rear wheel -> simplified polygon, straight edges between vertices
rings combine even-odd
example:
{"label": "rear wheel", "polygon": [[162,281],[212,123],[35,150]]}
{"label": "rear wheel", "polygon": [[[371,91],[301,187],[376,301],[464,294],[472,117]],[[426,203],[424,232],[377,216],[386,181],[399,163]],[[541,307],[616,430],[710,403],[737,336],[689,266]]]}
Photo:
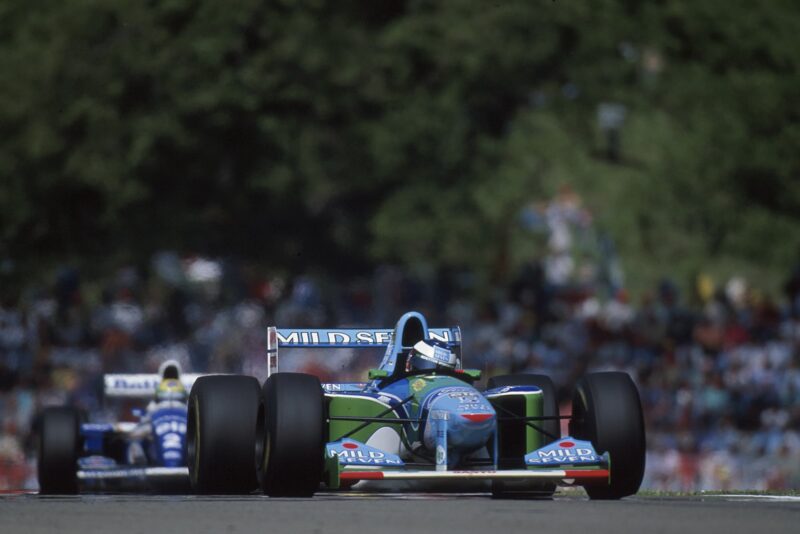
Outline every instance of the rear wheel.
{"label": "rear wheel", "polygon": [[77,463],[82,447],[80,432],[81,415],[77,410],[67,407],[54,407],[45,409],[42,415],[39,447],[38,468],[38,478],[41,494],[73,494],[78,492]]}
{"label": "rear wheel", "polygon": [[[532,451],[526,450],[526,423],[521,421],[499,422],[499,455],[501,459],[499,469],[521,469],[525,468],[524,455]],[[490,378],[487,383],[487,388],[511,386],[534,386],[542,389],[543,399],[543,416],[554,417],[559,415],[555,388],[551,379],[546,375],[532,374],[520,374],[516,375],[503,375]],[[556,484],[525,481],[501,481],[492,482],[492,493],[494,498],[550,498],[555,490]],[[560,438],[560,427],[559,420],[554,419],[531,423],[542,429],[542,447]],[[525,415],[523,406],[515,408],[511,406],[511,411],[520,416]]]}
{"label": "rear wheel", "polygon": [[645,464],[645,435],[642,411],[638,390],[628,374],[620,372],[589,373],[578,382],[573,398],[573,413],[569,431],[573,437],[590,441],[598,453],[608,452],[610,456],[611,479],[609,485],[586,486],[585,490],[591,499],[617,499],[634,494],[638,491],[643,477]]}
{"label": "rear wheel", "polygon": [[324,463],[325,426],[324,396],[318,377],[297,373],[276,373],[269,377],[263,387],[262,402],[259,409],[257,436],[257,453],[259,457],[258,476],[261,488],[269,496],[311,497],[318,488],[322,478]]}
{"label": "rear wheel", "polygon": [[255,442],[256,420],[260,399],[260,387],[257,379],[249,376],[206,376],[198,379],[192,387],[187,414],[187,454],[191,485],[195,492],[207,494],[247,494],[257,488]]}

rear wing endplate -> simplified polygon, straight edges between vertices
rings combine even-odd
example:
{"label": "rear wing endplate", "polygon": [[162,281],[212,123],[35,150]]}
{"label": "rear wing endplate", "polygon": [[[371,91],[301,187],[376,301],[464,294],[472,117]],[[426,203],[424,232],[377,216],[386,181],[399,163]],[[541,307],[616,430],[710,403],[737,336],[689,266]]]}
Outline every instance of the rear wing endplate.
{"label": "rear wing endplate", "polygon": [[[273,326],[268,328],[267,344],[268,376],[278,371],[278,348],[364,348],[387,347],[391,344],[394,332],[392,329],[280,329]],[[460,362],[461,356],[461,331],[459,327],[451,328],[428,328],[429,338],[446,343],[457,355]]]}

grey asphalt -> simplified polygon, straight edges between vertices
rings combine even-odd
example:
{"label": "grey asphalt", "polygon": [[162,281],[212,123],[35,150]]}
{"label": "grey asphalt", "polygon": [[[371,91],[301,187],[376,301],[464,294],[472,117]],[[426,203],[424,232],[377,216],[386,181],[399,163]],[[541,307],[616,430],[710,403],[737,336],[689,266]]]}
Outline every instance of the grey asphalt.
{"label": "grey asphalt", "polygon": [[103,532],[124,534],[181,533],[211,532],[216,533],[397,533],[410,534],[429,533],[490,534],[554,532],[562,533],[617,534],[626,532],[704,534],[800,532],[800,499],[785,501],[753,497],[703,497],[677,498],[635,497],[616,502],[594,502],[579,496],[566,496],[547,501],[495,501],[484,495],[344,495],[319,495],[313,499],[270,499],[266,497],[118,496],[42,497],[35,495],[0,495],[0,533],[80,533]]}

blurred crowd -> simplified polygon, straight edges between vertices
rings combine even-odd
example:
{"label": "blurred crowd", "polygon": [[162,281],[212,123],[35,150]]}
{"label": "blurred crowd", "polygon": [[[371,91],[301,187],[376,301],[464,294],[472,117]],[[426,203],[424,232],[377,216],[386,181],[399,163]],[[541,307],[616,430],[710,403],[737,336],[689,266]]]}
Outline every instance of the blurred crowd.
{"label": "blurred crowd", "polygon": [[[571,389],[578,377],[588,371],[617,369],[629,372],[639,386],[646,416],[648,453],[645,488],[663,490],[800,488],[800,266],[791,273],[779,301],[762,295],[741,278],[734,278],[717,288],[708,277],[698,277],[695,291],[684,298],[675,283],[666,279],[634,305],[626,292],[610,244],[585,237],[593,231],[591,218],[574,195],[566,192],[550,202],[528,208],[522,215],[522,227],[548,236],[546,251],[516,270],[509,284],[482,298],[471,297],[469,272],[439,272],[426,278],[392,266],[380,266],[371,276],[342,282],[310,275],[268,276],[250,264],[166,253],[156,254],[147,267],[125,268],[103,282],[83,280],[79,271],[64,267],[47,286],[9,292],[0,305],[0,489],[35,488],[36,416],[45,405],[73,404],[88,410],[95,421],[129,419],[129,404],[103,402],[102,374],[108,372],[155,372],[160,362],[173,357],[194,372],[242,372],[265,378],[265,326],[390,326],[408,308],[423,311],[436,326],[460,325],[463,329],[465,366],[483,369],[485,377],[505,373],[534,372],[550,374],[558,387],[562,413],[569,413]],[[281,354],[282,369],[313,372],[325,380],[361,380],[378,357],[368,351],[337,350],[320,355],[299,349]],[[600,243],[590,262],[577,249],[586,242]]]}
{"label": "blurred crowd", "polygon": [[800,268],[790,283],[793,305],[781,306],[748,290],[740,293],[741,281],[736,279],[696,308],[683,304],[676,286],[666,279],[635,307],[622,289],[604,302],[591,295],[549,293],[548,317],[542,324],[529,307],[510,299],[496,308],[478,330],[479,345],[471,350],[486,356],[485,366],[495,372],[539,372],[551,375],[561,388],[562,415],[570,412],[571,387],[583,372],[621,370],[630,373],[639,387],[646,418],[648,452],[645,488],[674,491],[753,489],[772,490],[800,488],[800,284]]}

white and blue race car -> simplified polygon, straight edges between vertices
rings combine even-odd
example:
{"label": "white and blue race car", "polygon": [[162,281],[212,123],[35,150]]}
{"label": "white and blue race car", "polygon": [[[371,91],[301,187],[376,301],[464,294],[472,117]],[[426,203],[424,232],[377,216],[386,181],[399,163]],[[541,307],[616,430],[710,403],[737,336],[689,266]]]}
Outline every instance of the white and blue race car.
{"label": "white and blue race car", "polygon": [[[186,393],[201,374],[181,374],[179,363],[172,361],[163,363],[158,374],[108,374],[104,376],[104,393],[106,398],[151,399],[146,409],[133,411],[139,422],[93,423],[87,422],[80,411],[71,407],[53,407],[45,409],[42,415],[39,438],[38,478],[41,494],[68,494],[83,491],[189,491],[186,449],[187,406]],[[178,391],[177,397],[171,390]]]}

